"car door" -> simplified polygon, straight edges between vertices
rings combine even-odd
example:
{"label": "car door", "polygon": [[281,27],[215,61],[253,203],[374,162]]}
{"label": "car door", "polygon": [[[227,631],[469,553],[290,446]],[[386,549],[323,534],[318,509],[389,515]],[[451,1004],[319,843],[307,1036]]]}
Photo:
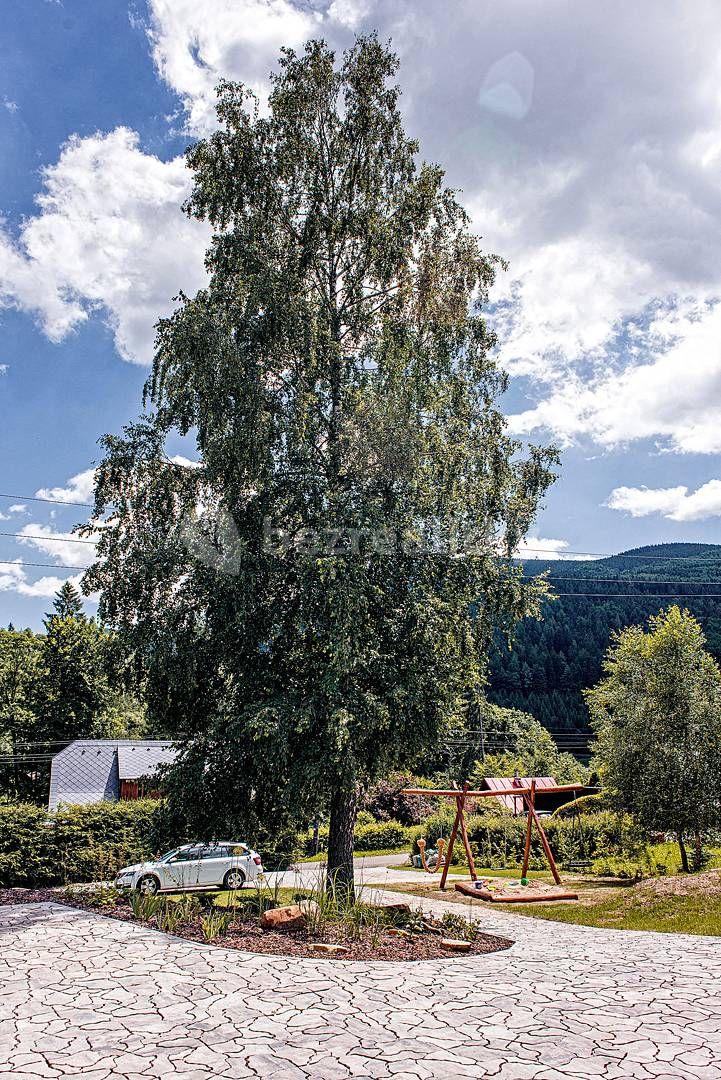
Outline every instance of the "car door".
{"label": "car door", "polygon": [[200,846],[180,851],[168,861],[165,888],[189,888],[197,885],[200,877]]}
{"label": "car door", "polygon": [[230,865],[227,846],[219,845],[208,845],[202,849],[200,860],[200,883],[204,886],[211,887],[221,885],[226,872]]}

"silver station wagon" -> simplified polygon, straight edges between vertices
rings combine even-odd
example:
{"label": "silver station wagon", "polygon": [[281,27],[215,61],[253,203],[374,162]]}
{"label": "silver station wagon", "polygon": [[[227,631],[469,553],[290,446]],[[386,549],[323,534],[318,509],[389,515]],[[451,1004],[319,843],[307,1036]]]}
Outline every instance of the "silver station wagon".
{"label": "silver station wagon", "polygon": [[247,882],[254,883],[264,874],[260,855],[244,843],[236,841],[219,841],[205,844],[194,843],[181,846],[170,851],[158,859],[126,867],[120,870],[115,881],[116,888],[133,889],[149,895],[164,891],[171,892],[214,888],[233,890],[240,889]]}

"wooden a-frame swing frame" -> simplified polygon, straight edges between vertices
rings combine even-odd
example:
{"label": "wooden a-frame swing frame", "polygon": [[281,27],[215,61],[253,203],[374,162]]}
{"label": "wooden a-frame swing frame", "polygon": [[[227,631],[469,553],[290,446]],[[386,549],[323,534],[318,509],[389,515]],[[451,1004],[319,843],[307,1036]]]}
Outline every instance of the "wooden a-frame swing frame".
{"label": "wooden a-frame swing frame", "polygon": [[[440,885],[440,890],[445,890],[447,877],[451,863],[455,841],[460,830],[472,881],[478,880],[467,832],[465,818],[466,800],[510,795],[522,798],[527,811],[527,816],[523,863],[521,877],[526,879],[529,865],[533,824],[536,826],[545,856],[556,884],[562,884],[562,880],[545,832],[535,807],[536,782],[532,779],[529,786],[517,786],[505,789],[476,791],[469,789],[468,782],[459,790],[415,788],[403,789],[402,795],[419,795],[427,797],[442,797],[454,799],[456,803],[456,813],[445,856]],[[579,784],[548,786],[542,789],[544,794],[578,791]]]}

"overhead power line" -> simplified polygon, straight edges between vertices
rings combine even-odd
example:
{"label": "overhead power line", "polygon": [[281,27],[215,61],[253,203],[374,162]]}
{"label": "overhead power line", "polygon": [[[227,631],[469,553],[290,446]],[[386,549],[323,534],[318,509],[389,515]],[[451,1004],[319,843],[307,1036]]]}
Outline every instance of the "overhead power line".
{"label": "overhead power line", "polygon": [[46,568],[57,570],[85,570],[89,567],[81,566],[52,564],[37,562],[18,560],[0,560],[0,565]]}
{"label": "overhead power line", "polygon": [[[10,499],[19,502],[36,502],[72,506],[79,506],[93,509],[95,504],[82,501],[74,500],[58,499],[47,497],[23,495],[17,495],[5,493],[0,493],[0,499]],[[153,464],[165,465],[172,468],[190,470],[188,469],[196,470],[198,466],[184,464],[164,459],[159,459]]]}
{"label": "overhead power line", "polygon": [[52,536],[40,534],[31,534],[10,532],[0,531],[0,536],[13,537],[17,538],[55,542],[89,544],[93,545],[97,542],[94,540],[60,536]]}
{"label": "overhead power line", "polygon": [[670,585],[674,586],[685,585],[707,586],[714,585],[721,585],[721,581],[702,581],[686,579],[676,579],[669,581],[661,579],[645,579],[598,577],[594,575],[570,575],[564,576],[551,573],[548,579],[554,581],[573,581],[581,583],[586,581],[597,582],[604,582],[631,585]]}
{"label": "overhead power line", "polygon": [[15,495],[4,493],[0,493],[0,498],[16,500],[19,502],[32,502],[49,503],[59,505],[67,505],[87,507],[92,508],[94,504],[72,500],[67,500],[50,498],[48,497]]}
{"label": "overhead power line", "polygon": [[[704,562],[704,557],[699,555],[677,556],[647,556],[601,553],[568,552],[563,554],[582,554],[589,555],[593,554],[600,558],[651,559],[659,559],[663,561],[690,560]],[[96,541],[71,537],[56,537],[10,532],[0,532],[0,535],[25,539],[54,540],[60,542],[92,544]],[[721,550],[718,556],[708,557],[708,561],[721,560]],[[571,575],[567,579],[578,580],[586,575]],[[529,560],[533,561],[564,561],[562,560]],[[604,580],[594,578],[592,580]]]}
{"label": "overhead power line", "polygon": [[[600,558],[607,559],[632,559],[644,561],[653,560],[667,561],[690,560],[702,561],[706,558],[711,559],[721,559],[721,551],[716,555],[679,555],[675,556],[663,555],[640,555],[640,554],[588,552],[566,550],[557,552],[555,558],[545,549],[538,548],[524,547],[524,551],[540,552],[546,555],[546,559],[531,559],[526,561],[551,562],[562,562],[569,556],[583,556],[592,559]],[[524,561],[524,555],[511,556],[518,561]]]}
{"label": "overhead power line", "polygon": [[599,592],[580,591],[576,592],[561,592],[543,599],[550,600],[567,597],[593,597],[606,599],[625,598],[634,598],[638,599],[649,598],[671,598],[696,599],[721,598],[721,593],[692,593],[670,592],[614,592]]}

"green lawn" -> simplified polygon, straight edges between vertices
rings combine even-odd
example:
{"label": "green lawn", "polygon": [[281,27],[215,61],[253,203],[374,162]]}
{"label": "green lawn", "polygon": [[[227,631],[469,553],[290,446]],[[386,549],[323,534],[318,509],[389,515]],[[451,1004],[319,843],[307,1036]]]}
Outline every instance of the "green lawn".
{"label": "green lawn", "polygon": [[[392,848],[376,849],[365,851],[354,851],[354,858],[360,858],[400,854],[408,854],[408,844],[401,847]],[[310,862],[325,862],[327,857],[327,852],[323,851],[313,856],[303,856],[298,858],[297,862],[309,863]]]}
{"label": "green lawn", "polygon": [[[721,894],[689,890],[688,895],[658,895],[645,887],[564,875],[564,883],[579,893],[579,902],[517,904],[507,905],[499,904],[487,905],[495,909],[534,918],[602,928],[721,936]],[[442,892],[433,884],[420,882],[394,885],[394,891],[401,891],[431,899],[439,899],[481,909],[484,902],[472,900],[450,888]],[[694,875],[688,880],[692,887]]]}
{"label": "green lawn", "polygon": [[259,897],[271,898],[280,906],[294,903],[293,897],[308,890],[291,888],[265,889],[257,890],[251,887],[246,887],[234,892],[223,890],[217,892],[213,889],[203,890],[193,890],[182,893],[161,893],[162,897],[172,901],[181,901],[190,896],[201,897],[211,896],[215,905],[220,907],[233,906],[248,906],[257,905]]}
{"label": "green lawn", "polygon": [[518,905],[497,905],[499,909],[506,910],[536,918],[603,928],[721,936],[721,896],[694,895],[653,897],[652,901],[644,902],[636,891],[629,891],[593,904],[544,905],[540,904]]}

